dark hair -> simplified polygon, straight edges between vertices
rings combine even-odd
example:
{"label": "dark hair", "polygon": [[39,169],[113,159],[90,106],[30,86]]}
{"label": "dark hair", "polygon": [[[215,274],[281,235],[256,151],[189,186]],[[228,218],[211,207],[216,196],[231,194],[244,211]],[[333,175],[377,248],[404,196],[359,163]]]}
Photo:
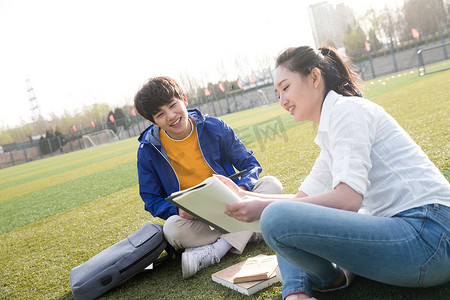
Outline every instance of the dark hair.
{"label": "dark hair", "polygon": [[281,66],[287,67],[290,71],[299,73],[302,77],[311,73],[312,69],[316,67],[320,69],[325,82],[326,93],[332,90],[340,94],[348,96],[362,96],[362,88],[360,84],[362,81],[353,69],[353,67],[350,62],[346,62],[336,49],[329,47],[322,47],[317,50],[307,46],[289,48],[282,52],[278,57],[276,61],[276,67]]}
{"label": "dark hair", "polygon": [[183,93],[181,86],[172,78],[163,76],[164,77],[158,77],[150,78],[137,93],[134,98],[134,104],[138,112],[145,118],[154,123],[154,119],[153,117],[159,110],[161,106],[169,104],[174,98],[178,99],[182,99]]}

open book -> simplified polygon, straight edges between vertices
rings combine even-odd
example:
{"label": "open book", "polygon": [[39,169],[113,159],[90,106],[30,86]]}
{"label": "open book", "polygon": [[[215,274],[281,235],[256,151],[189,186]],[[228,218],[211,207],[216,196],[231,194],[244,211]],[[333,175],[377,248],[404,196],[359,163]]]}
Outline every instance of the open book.
{"label": "open book", "polygon": [[267,256],[260,256],[262,255],[250,258],[245,261],[238,273],[233,276],[233,283],[238,283],[259,280],[264,280],[269,279],[276,270],[278,266],[277,259],[275,255]]}
{"label": "open book", "polygon": [[[213,281],[234,290],[246,295],[251,295],[279,281],[276,275],[277,260],[275,255],[269,256],[264,255],[260,254],[260,255],[253,257],[239,263],[226,268],[211,275]],[[269,267],[268,269],[272,270],[270,274],[267,274],[266,278],[258,280],[235,283],[234,281],[236,277],[242,271],[246,269],[245,265],[248,261],[254,259],[268,259],[275,263],[275,268]]]}
{"label": "open book", "polygon": [[201,183],[191,188],[173,193],[165,199],[172,203],[198,219],[203,221],[223,233],[245,231],[260,232],[259,221],[249,222],[242,222],[225,214],[226,206],[232,203],[239,202],[240,200],[235,193],[233,193],[227,186],[214,176],[208,178]]}

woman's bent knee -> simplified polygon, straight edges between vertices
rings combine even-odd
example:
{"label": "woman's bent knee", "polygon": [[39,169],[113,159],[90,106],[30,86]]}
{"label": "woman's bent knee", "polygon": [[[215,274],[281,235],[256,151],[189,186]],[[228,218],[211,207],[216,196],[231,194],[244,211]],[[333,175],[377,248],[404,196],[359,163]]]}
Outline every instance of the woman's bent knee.
{"label": "woman's bent knee", "polygon": [[274,202],[267,206],[263,211],[260,218],[260,227],[265,241],[271,240],[272,236],[276,237],[279,233],[273,232],[277,229],[284,226],[283,224],[279,224],[285,222],[285,216],[283,212],[285,210],[283,202]]}

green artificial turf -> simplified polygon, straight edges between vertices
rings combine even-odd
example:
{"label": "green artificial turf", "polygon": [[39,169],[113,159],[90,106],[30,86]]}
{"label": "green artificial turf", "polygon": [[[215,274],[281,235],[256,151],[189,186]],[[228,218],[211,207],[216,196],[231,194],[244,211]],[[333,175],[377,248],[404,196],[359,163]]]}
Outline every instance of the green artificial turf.
{"label": "green artificial turf", "polygon": [[[135,160],[137,147],[136,137],[108,145],[61,155],[5,169],[0,170],[0,216],[0,299],[73,299],[70,292],[69,278],[70,270],[111,245],[126,237],[147,222],[163,222],[144,211],[143,203],[138,194]],[[449,106],[450,70],[419,77],[416,72],[381,78],[367,83],[366,97],[383,106],[405,129],[450,181],[449,142]],[[275,175],[283,183],[286,193],[294,193],[311,168],[319,152],[318,147],[313,143],[317,128],[310,123],[297,123],[277,104],[224,116],[223,118],[253,151],[263,167],[263,175]],[[230,265],[260,253],[274,254],[265,244],[249,244],[242,255],[227,254],[220,264],[202,270],[190,280],[182,280],[179,258],[158,269],[139,275],[104,295],[101,299],[281,299],[281,283],[248,297],[240,294],[211,281],[211,274]],[[317,299],[447,299],[450,294],[450,283],[442,286],[423,289],[403,288],[386,285],[359,277],[349,289],[333,293],[313,294]]]}
{"label": "green artificial turf", "polygon": [[0,233],[4,233],[23,226],[40,220],[66,210],[121,190],[137,184],[137,174],[135,161],[115,167],[54,186],[18,197],[10,199],[0,202],[0,209],[2,213],[0,216]]}
{"label": "green artificial turf", "polygon": [[[87,166],[91,166],[99,162],[115,158],[120,155],[126,155],[130,156],[131,160],[135,160],[136,156],[129,155],[136,152],[138,143],[139,142],[131,143],[127,140],[125,144],[121,141],[113,144],[117,147],[111,149],[111,145],[105,145],[81,151],[77,151],[47,159],[34,161],[29,163],[17,166],[18,171],[14,168],[10,168],[0,170],[0,190],[15,186],[21,184],[25,184],[42,178],[60,174],[76,168],[82,168]],[[17,171],[15,172],[10,172],[10,169]],[[26,169],[27,165],[29,165],[30,169]],[[44,163],[48,161],[48,165]]]}

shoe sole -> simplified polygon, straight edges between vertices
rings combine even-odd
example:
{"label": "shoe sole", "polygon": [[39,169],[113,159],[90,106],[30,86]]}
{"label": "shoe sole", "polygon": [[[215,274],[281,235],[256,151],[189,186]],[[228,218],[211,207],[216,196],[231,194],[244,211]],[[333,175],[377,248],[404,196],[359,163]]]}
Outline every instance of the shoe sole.
{"label": "shoe sole", "polygon": [[192,277],[197,273],[191,271],[188,262],[187,253],[182,253],[182,275],[183,279],[187,279]]}

